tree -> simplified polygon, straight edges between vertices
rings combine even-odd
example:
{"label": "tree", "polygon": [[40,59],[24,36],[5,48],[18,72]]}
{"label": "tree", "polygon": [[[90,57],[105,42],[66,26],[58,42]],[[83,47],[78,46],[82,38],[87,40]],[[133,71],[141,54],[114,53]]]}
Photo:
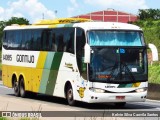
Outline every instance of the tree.
{"label": "tree", "polygon": [[0,21],[0,48],[2,46],[2,42],[3,30],[6,24],[6,22],[2,21]]}
{"label": "tree", "polygon": [[160,18],[160,9],[140,9],[139,12],[139,16],[140,20],[148,20],[146,19],[159,20]]}
{"label": "tree", "polygon": [[12,18],[7,21],[6,24],[7,25],[16,24],[23,25],[26,24],[24,25],[29,25],[29,21],[27,19],[23,18],[12,17]]}

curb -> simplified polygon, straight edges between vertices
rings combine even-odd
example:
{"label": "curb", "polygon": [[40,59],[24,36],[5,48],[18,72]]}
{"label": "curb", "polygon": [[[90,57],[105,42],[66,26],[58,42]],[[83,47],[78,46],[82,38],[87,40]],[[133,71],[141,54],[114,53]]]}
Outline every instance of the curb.
{"label": "curb", "polygon": [[148,86],[148,92],[147,99],[160,100],[160,84],[149,83]]}

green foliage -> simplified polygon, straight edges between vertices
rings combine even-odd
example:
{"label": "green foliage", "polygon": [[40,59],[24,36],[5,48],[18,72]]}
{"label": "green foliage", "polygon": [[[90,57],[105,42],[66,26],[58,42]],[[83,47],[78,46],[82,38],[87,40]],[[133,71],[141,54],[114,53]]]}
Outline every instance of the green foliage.
{"label": "green foliage", "polygon": [[139,12],[139,16],[140,20],[145,20],[149,19],[158,20],[160,19],[160,9],[140,9]]}
{"label": "green foliage", "polygon": [[153,83],[160,84],[160,65],[152,65],[154,66],[149,66],[149,74],[148,72],[149,79],[149,83]]}
{"label": "green foliage", "polygon": [[23,18],[12,17],[12,18],[7,21],[6,24],[6,25],[17,24],[21,25],[26,24],[24,25],[29,25],[29,21],[27,19]]}
{"label": "green foliage", "polygon": [[0,117],[0,120],[10,120],[4,117]]}
{"label": "green foliage", "polygon": [[143,29],[144,35],[145,40],[147,44],[150,43],[154,44],[158,48],[159,56],[160,59],[160,41],[159,43],[160,39],[160,9],[147,9],[143,10],[139,10],[139,18],[141,18],[137,21],[133,23],[131,23],[139,26]]}

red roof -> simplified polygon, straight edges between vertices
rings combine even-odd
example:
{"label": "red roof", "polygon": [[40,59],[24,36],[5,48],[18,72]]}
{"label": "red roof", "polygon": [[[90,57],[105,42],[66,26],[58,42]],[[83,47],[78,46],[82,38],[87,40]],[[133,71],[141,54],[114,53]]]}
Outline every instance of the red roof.
{"label": "red roof", "polygon": [[116,11],[113,9],[107,9],[109,10],[99,11],[98,11],[82,15],[75,16],[74,18],[85,18],[94,20],[98,21],[113,22],[121,22],[125,23],[133,21],[131,22],[133,22],[137,21],[138,17],[138,16],[128,13],[120,11]]}

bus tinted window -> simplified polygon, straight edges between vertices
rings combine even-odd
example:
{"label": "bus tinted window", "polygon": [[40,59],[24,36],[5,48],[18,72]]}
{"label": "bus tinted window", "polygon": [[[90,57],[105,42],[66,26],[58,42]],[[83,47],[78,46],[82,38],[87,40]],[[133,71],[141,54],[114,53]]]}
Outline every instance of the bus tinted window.
{"label": "bus tinted window", "polygon": [[68,29],[64,30],[64,51],[67,52],[74,53],[74,29],[72,28],[73,29]]}
{"label": "bus tinted window", "polygon": [[7,32],[4,32],[3,35],[3,46],[6,50],[7,48],[7,42],[6,35],[7,37]]}
{"label": "bus tinted window", "polygon": [[88,32],[90,45],[93,46],[143,46],[143,41],[145,41],[141,38],[143,38],[141,32],[137,31],[119,31],[115,30],[117,31],[101,30],[93,30]]}
{"label": "bus tinted window", "polygon": [[41,36],[42,30],[34,30],[33,33],[33,49],[31,50],[36,50],[36,51],[41,49]]}
{"label": "bus tinted window", "polygon": [[60,52],[67,52],[74,53],[74,28],[56,28],[58,29],[54,29],[52,32],[52,38],[51,36],[52,40],[52,50],[54,50]]}
{"label": "bus tinted window", "polygon": [[13,39],[12,44],[12,49],[20,49],[21,47],[22,35],[22,31],[18,30],[14,31],[13,32],[13,37],[14,35]]}
{"label": "bus tinted window", "polygon": [[84,30],[83,30],[79,28],[77,28],[76,33],[76,49],[77,59],[77,63],[79,70],[81,74],[84,79],[87,79],[87,68],[86,70],[87,67],[85,63],[84,62],[84,47],[86,42]]}
{"label": "bus tinted window", "polygon": [[74,53],[74,28],[57,28],[53,29],[35,29],[17,30],[11,30],[6,32],[6,38],[4,37],[3,47],[4,46],[9,48],[7,49],[25,50],[43,51],[48,51],[63,52],[67,52]]}

